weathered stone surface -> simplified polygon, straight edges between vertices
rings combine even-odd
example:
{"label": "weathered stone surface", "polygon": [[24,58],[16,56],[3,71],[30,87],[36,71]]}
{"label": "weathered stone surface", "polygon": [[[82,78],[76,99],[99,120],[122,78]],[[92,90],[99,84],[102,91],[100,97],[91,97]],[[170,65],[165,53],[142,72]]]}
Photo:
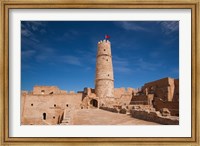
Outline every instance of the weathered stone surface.
{"label": "weathered stone surface", "polygon": [[[81,110],[76,110],[76,111],[74,115],[74,125],[161,125],[158,123],[147,121],[145,121],[140,119],[134,118],[130,116],[125,114],[121,114],[107,111],[106,110],[96,109],[85,109]],[[120,132],[119,130],[118,132]]]}
{"label": "weathered stone surface", "polygon": [[119,113],[124,114],[126,114],[127,113],[127,109],[123,108],[119,111]]}
{"label": "weathered stone surface", "polygon": [[168,108],[168,109],[173,116],[179,116],[179,81],[180,80],[167,77],[168,78],[165,78],[154,81],[144,84],[144,85],[141,90],[136,93],[135,95],[134,93],[130,103],[132,105],[153,105],[154,108],[158,111],[159,111],[164,108]]}
{"label": "weathered stone surface", "polygon": [[169,110],[166,108],[162,108],[160,111],[160,112],[162,115],[163,116],[170,116],[171,115]]}
{"label": "weathered stone surface", "polygon": [[148,92],[148,94],[151,93],[156,94],[158,98],[160,98],[164,100],[165,101],[172,101],[174,96],[175,84],[175,79],[171,78],[165,78],[151,82],[145,84],[142,88],[143,92]]}
{"label": "weathered stone surface", "polygon": [[34,86],[32,94],[37,95],[45,95],[52,94],[50,95],[55,94],[66,94],[67,92],[63,90],[61,90],[56,86]]}
{"label": "weathered stone surface", "polygon": [[[21,124],[29,125],[32,124],[34,125],[38,125],[46,123],[51,124],[58,124],[60,123],[65,109],[71,109],[72,112],[74,108],[75,109],[81,109],[82,97],[83,93],[76,93],[56,94],[23,94],[22,92],[21,99]],[[36,87],[39,89],[39,86]],[[43,87],[40,89],[44,89]]]}
{"label": "weathered stone surface", "polygon": [[113,68],[112,64],[111,49],[111,45],[109,41],[107,40],[103,40],[98,43],[97,59],[96,62],[96,71],[95,88],[95,92],[98,98],[99,97],[101,98],[106,97],[114,97],[114,81]]}
{"label": "weathered stone surface", "polygon": [[117,113],[118,113],[118,109],[117,108],[107,107],[100,107],[100,109],[101,109],[112,112]]}
{"label": "weathered stone surface", "polygon": [[158,98],[154,98],[154,102],[153,105],[156,110],[159,111],[164,108],[166,108],[171,112],[169,113],[173,116],[179,116],[179,102],[175,101],[163,101],[163,100]]}
{"label": "weathered stone surface", "polygon": [[135,118],[137,118],[149,121],[155,122],[166,125],[178,125],[179,123],[179,118],[177,117],[170,116],[166,117],[160,116],[162,115],[157,112],[150,112],[142,110],[137,110],[133,109],[132,111],[131,109],[131,115]]}

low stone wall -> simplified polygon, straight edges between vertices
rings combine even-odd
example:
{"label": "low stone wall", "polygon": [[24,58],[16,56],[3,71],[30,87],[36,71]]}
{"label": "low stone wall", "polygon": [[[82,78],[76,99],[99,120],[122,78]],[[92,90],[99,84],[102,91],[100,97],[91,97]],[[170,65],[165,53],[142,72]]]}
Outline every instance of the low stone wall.
{"label": "low stone wall", "polygon": [[116,108],[118,107],[105,107],[101,106],[101,107],[98,108],[100,109],[112,112],[117,113],[123,114],[127,114],[128,110],[128,109],[121,107]]}
{"label": "low stone wall", "polygon": [[123,108],[121,109],[120,109],[119,113],[122,114],[126,114],[127,113],[127,109]]}
{"label": "low stone wall", "polygon": [[118,110],[116,108],[106,107],[101,106],[101,107],[98,108],[100,109],[112,112],[117,113],[118,113]]}
{"label": "low stone wall", "polygon": [[169,109],[169,110],[171,114],[171,115],[175,116],[179,116],[179,102],[164,101],[160,100],[162,99],[155,98],[154,101],[153,105],[155,109],[159,111],[160,110],[163,108],[165,108]]}
{"label": "low stone wall", "polygon": [[165,117],[160,114],[160,112],[156,111],[148,111],[140,109],[132,109],[131,112],[132,117],[140,119],[154,122],[166,125],[178,125],[179,123],[179,119],[178,117],[170,116]]}

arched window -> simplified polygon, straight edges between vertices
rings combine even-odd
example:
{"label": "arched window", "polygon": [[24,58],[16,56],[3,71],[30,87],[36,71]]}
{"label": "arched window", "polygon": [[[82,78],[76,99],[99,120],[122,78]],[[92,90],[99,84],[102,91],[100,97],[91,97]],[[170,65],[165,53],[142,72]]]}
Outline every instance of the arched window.
{"label": "arched window", "polygon": [[43,113],[43,120],[46,120],[46,113]]}
{"label": "arched window", "polygon": [[44,94],[45,92],[45,90],[41,90],[41,94]]}

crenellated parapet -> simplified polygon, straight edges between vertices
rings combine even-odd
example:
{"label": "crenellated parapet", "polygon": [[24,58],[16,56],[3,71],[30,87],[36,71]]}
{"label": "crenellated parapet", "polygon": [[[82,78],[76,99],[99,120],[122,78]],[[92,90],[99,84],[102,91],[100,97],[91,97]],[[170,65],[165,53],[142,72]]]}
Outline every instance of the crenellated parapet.
{"label": "crenellated parapet", "polygon": [[98,45],[97,57],[101,56],[105,56],[112,57],[111,52],[111,44],[109,40],[102,40],[104,41],[100,41],[99,40]]}
{"label": "crenellated parapet", "polygon": [[110,41],[108,40],[107,40],[103,39],[105,40],[101,40],[97,43],[100,44],[105,43],[109,43],[110,45]]}

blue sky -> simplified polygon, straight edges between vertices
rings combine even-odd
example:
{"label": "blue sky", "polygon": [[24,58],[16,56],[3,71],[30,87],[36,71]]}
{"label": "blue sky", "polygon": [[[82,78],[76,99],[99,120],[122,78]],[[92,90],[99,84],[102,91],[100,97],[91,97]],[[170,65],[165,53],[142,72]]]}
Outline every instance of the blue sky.
{"label": "blue sky", "polygon": [[57,86],[61,89],[69,91],[71,90],[80,91],[85,87],[90,87],[94,88],[97,45],[98,41],[103,40],[106,33],[110,36],[114,73],[114,82],[115,88],[124,87],[128,87],[139,88],[145,83],[166,77],[179,78],[179,21],[21,21],[21,86],[22,90],[32,90],[33,86],[38,85],[44,85],[49,86],[53,85]]}

